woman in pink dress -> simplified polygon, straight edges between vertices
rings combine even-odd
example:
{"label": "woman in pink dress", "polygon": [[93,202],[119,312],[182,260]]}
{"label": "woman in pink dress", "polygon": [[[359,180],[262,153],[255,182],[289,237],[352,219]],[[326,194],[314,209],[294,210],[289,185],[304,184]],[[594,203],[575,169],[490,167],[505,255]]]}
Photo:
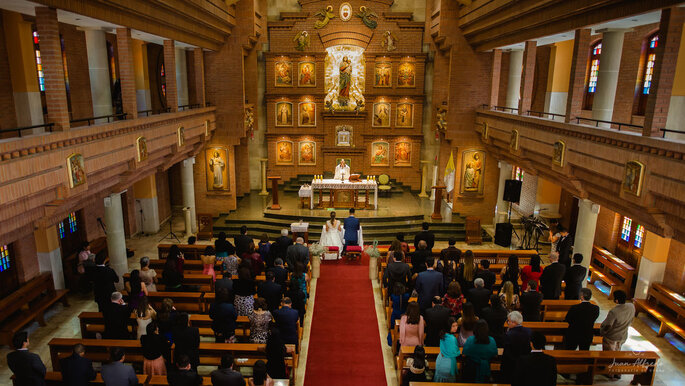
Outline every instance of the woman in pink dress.
{"label": "woman in pink dress", "polygon": [[424,331],[425,323],[423,318],[420,314],[420,309],[417,302],[409,302],[406,313],[401,317],[399,329],[400,335],[399,340],[401,346],[412,346],[423,345],[424,339]]}
{"label": "woman in pink dress", "polygon": [[216,260],[216,256],[214,248],[211,246],[207,246],[201,258],[203,265],[203,275],[212,275],[212,280],[215,281],[216,277],[214,268]]}

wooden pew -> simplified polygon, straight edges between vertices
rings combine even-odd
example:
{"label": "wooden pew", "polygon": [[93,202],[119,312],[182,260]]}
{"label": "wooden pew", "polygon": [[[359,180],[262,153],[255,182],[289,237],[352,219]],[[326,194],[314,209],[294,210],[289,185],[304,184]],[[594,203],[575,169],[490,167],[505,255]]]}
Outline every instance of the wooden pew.
{"label": "wooden pew", "polygon": [[[156,292],[149,292],[147,296],[150,303],[156,310],[160,309],[163,298],[169,298],[173,300],[176,310],[192,313],[204,313],[204,304],[202,300],[203,292],[165,292],[160,291]],[[126,290],[121,293],[127,295]]]}
{"label": "wooden pew", "polygon": [[649,287],[646,299],[633,299],[633,303],[636,311],[636,317],[639,312],[644,312],[656,318],[660,324],[657,336],[661,337],[670,331],[685,339],[685,297],[659,283],[654,283]]}
{"label": "wooden pew", "polygon": [[[62,386],[62,376],[61,372],[55,371],[46,372],[45,381],[48,386]],[[147,385],[150,376],[141,374],[136,375],[139,385]],[[104,384],[104,380],[102,378],[100,373],[97,373],[95,380],[91,381],[91,384],[95,384],[99,385]],[[211,386],[211,380],[209,384]],[[20,385],[15,385],[16,386],[22,386]],[[12,379],[14,380],[14,376]]]}
{"label": "wooden pew", "polygon": [[69,306],[67,296],[68,290],[55,290],[53,279],[51,273],[43,273],[30,280],[12,293],[0,300],[0,344],[11,345],[11,341],[14,334],[33,321],[37,321],[42,326],[46,325],[44,318],[45,311],[58,301],[61,301],[65,306]]}
{"label": "wooden pew", "polygon": [[[183,278],[183,284],[191,286],[197,286],[199,291],[204,292],[214,291],[214,281],[211,275],[207,275],[200,273],[184,273]],[[159,283],[156,284],[156,288],[160,291],[164,291],[165,287],[163,277],[159,271],[158,275]],[[130,272],[123,275],[124,280],[127,281],[130,279]],[[217,278],[221,278],[221,275],[217,275]]]}
{"label": "wooden pew", "polygon": [[632,292],[632,285],[635,272],[635,268],[626,263],[608,251],[595,245],[594,244],[592,252],[590,265],[589,269],[591,274],[588,280],[593,284],[596,280],[600,280],[610,286],[609,299],[613,299],[613,295],[614,291],[620,289],[624,291],[630,299]]}
{"label": "wooden pew", "polygon": [[166,259],[167,256],[172,245],[177,245],[184,256],[185,260],[199,260],[201,255],[203,254],[206,247],[211,246],[213,247],[213,245],[205,244],[196,244],[192,245],[184,244],[158,244],[158,259]]}
{"label": "wooden pew", "polygon": [[[184,273],[188,272],[197,273],[201,273],[204,267],[201,260],[184,260]],[[150,262],[149,267],[153,269],[160,275],[164,269],[167,259],[151,259]],[[217,273],[221,272],[220,265],[221,267],[221,262],[216,262],[215,266],[215,270]]]}

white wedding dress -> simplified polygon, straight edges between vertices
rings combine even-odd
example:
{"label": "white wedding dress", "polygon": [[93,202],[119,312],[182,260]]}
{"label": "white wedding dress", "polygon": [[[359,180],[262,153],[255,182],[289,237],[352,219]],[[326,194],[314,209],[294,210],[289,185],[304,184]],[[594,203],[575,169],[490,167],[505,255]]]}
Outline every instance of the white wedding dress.
{"label": "white wedding dress", "polygon": [[320,245],[324,247],[329,247],[333,246],[338,247],[340,252],[342,252],[343,243],[342,234],[342,223],[340,220],[336,220],[333,224],[329,219],[323,227],[320,240]]}

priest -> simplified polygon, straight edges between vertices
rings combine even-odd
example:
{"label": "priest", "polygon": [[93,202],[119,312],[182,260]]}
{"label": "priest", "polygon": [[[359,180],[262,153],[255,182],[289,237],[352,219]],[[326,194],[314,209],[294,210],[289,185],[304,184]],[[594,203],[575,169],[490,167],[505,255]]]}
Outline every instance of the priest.
{"label": "priest", "polygon": [[346,164],[344,159],[341,159],[339,165],[336,166],[334,179],[337,180],[345,180],[349,179],[350,173],[350,167]]}

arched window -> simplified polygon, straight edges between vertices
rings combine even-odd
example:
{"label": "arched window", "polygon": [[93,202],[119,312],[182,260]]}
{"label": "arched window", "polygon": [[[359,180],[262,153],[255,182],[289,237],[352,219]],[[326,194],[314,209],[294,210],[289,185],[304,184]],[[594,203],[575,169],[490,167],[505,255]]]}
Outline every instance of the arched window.
{"label": "arched window", "polygon": [[644,64],[641,72],[641,76],[636,95],[636,102],[635,115],[645,115],[646,106],[649,94],[651,89],[656,57],[656,47],[657,49],[659,39],[658,32],[656,32],[648,37],[644,56]]}
{"label": "arched window", "polygon": [[584,102],[583,109],[587,110],[591,110],[592,108],[594,96],[596,90],[598,77],[598,72],[602,46],[602,41],[600,40],[593,45],[592,44],[590,56],[588,63],[588,74],[586,82]]}

